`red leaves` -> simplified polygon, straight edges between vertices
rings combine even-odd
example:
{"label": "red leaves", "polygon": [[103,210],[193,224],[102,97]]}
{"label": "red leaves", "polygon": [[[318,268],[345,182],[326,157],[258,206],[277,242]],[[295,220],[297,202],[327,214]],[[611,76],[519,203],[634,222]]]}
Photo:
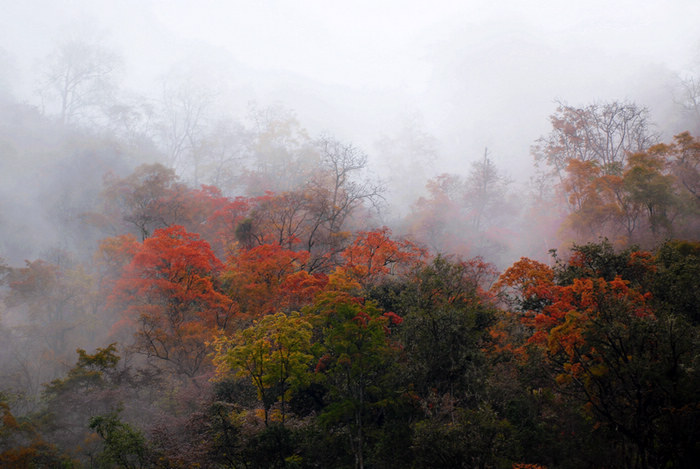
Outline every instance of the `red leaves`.
{"label": "red leaves", "polygon": [[363,284],[375,283],[380,276],[406,272],[416,266],[426,254],[425,250],[407,240],[395,240],[391,238],[391,231],[386,226],[378,230],[359,233],[353,243],[342,252],[346,261],[345,268],[355,276]]}
{"label": "red leaves", "polygon": [[549,266],[534,260],[527,258],[521,258],[502,274],[492,288],[492,291],[508,300],[517,304],[520,309],[528,309],[535,304],[530,300],[539,299],[549,301],[553,300],[554,278],[554,272]]}
{"label": "red leaves", "polygon": [[399,325],[403,322],[403,318],[392,312],[385,312],[383,315],[389,319],[390,323],[395,325]]}
{"label": "red leaves", "polygon": [[158,230],[138,248],[130,264],[125,268],[121,277],[117,282],[110,300],[112,306],[123,310],[124,318],[118,323],[123,326],[138,325],[137,344],[141,351],[172,363],[177,371],[191,376],[197,372],[205,357],[204,346],[218,328],[226,329],[237,310],[231,300],[218,290],[216,274],[224,267],[212,253],[208,243],[200,239],[197,234],[189,233],[179,226],[173,226]]}
{"label": "red leaves", "polygon": [[320,290],[325,283],[325,276],[308,274],[303,269],[309,257],[308,251],[299,252],[288,250],[276,244],[264,244],[250,249],[242,249],[230,257],[226,271],[223,277],[227,284],[229,293],[241,306],[241,312],[247,316],[256,317],[289,308],[293,305],[297,306],[302,302],[309,301],[314,294]]}

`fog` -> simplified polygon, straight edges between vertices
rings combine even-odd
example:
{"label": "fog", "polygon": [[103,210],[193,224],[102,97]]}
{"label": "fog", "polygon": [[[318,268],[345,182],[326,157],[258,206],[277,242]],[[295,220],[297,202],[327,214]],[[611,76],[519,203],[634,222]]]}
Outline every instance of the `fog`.
{"label": "fog", "polygon": [[[514,307],[518,285],[493,282],[515,262],[538,282],[563,274],[569,253],[587,251],[650,282],[655,250],[670,238],[691,242],[667,247],[667,261],[679,262],[677,278],[659,277],[650,288],[697,292],[693,241],[700,239],[700,3],[695,0],[645,1],[361,1],[0,0],[0,414],[0,466],[15,456],[57,467],[126,467],[138,456],[140,467],[283,467],[322,455],[330,461],[345,450],[345,467],[362,467],[364,438],[388,458],[382,468],[398,464],[389,451],[401,438],[406,455],[425,446],[424,461],[433,462],[430,450],[457,421],[473,436],[533,423],[505,415],[516,386],[531,409],[541,408],[541,391],[498,376],[500,361],[485,354],[516,350],[498,340],[530,341]],[[374,328],[372,341],[359,355],[377,358],[364,364],[410,395],[404,408],[377,416],[367,437],[333,407],[347,389],[331,365],[335,335],[348,326]],[[228,353],[259,323],[309,343],[298,357],[299,380],[292,376],[250,384]],[[566,453],[531,454],[527,430],[523,441],[500,435],[492,441],[517,442],[498,455],[498,467],[531,459],[551,466]],[[552,398],[540,419],[564,415],[551,428],[583,428],[592,435],[599,427]],[[265,442],[280,441],[267,417],[285,432],[308,432],[298,449],[274,447],[281,461],[266,462]],[[98,416],[134,445],[123,460],[102,431],[87,424]],[[678,307],[697,328],[696,297],[680,295],[653,305],[664,311]],[[546,287],[524,298],[533,285],[521,284],[521,307],[544,308],[552,302]],[[434,313],[444,330],[428,333],[421,315]],[[393,440],[380,440],[393,418],[402,419]],[[596,454],[597,432],[586,454],[602,462],[608,453]],[[394,405],[399,392],[392,390],[377,408]],[[628,285],[610,276],[611,292]],[[641,290],[630,304],[654,298]],[[562,441],[557,429],[541,441]],[[561,382],[553,373],[533,381]],[[613,252],[635,246],[647,253]],[[579,451],[576,439],[561,451]],[[284,429],[286,410],[294,424]],[[472,430],[476,420],[489,431]]]}
{"label": "fog", "polygon": [[[659,1],[589,2],[569,6],[558,2],[421,2],[351,2],[341,5],[325,2],[124,1],[4,2],[0,28],[0,82],[4,96],[47,117],[60,115],[59,102],[47,94],[47,73],[61,45],[71,41],[90,45],[109,61],[109,80],[95,97],[80,97],[103,111],[74,116],[75,124],[117,132],[118,138],[141,142],[121,151],[121,163],[127,167],[154,160],[144,139],[154,142],[186,183],[204,183],[167,142],[164,125],[184,125],[180,113],[199,109],[193,129],[225,128],[230,140],[252,124],[252,114],[270,109],[296,119],[299,131],[313,139],[325,134],[358,147],[369,156],[368,172],[384,182],[387,205],[379,221],[392,224],[410,212],[429,179],[443,173],[466,176],[474,162],[480,161],[486,149],[502,176],[510,181],[510,193],[526,192],[536,168],[529,148],[552,128],[549,118],[560,103],[578,106],[615,101],[635,103],[650,110],[650,119],[662,142],[683,130],[696,131],[698,125],[681,106],[684,79],[698,75],[700,35],[695,24],[700,11],[697,1]],[[56,176],[40,191],[23,182],[17,200],[34,200],[54,185],[66,185]],[[50,143],[40,158],[27,162],[27,168],[71,164],[48,157]],[[16,263],[34,250],[28,248],[2,253]],[[32,214],[38,227],[43,216],[24,205],[20,211]],[[14,220],[17,207],[5,207],[5,218]],[[29,173],[15,177],[8,174],[10,187]],[[22,172],[22,163],[13,159],[12,170]]]}
{"label": "fog", "polygon": [[672,99],[672,77],[689,74],[697,63],[698,36],[696,24],[700,6],[692,0],[668,2],[644,1],[589,1],[574,5],[557,2],[415,2],[311,2],[138,1],[4,2],[0,43],[14,65],[12,89],[29,102],[37,103],[33,75],[54,45],[68,35],[99,41],[124,57],[122,86],[146,96],[156,95],[160,80],[176,67],[202,68],[202,82],[217,92],[220,104],[229,113],[243,116],[250,101],[265,105],[278,102],[295,111],[312,135],[325,131],[363,147],[375,161],[381,159],[373,145],[380,136],[395,133],[404,120],[420,116],[421,125],[440,142],[439,171],[460,172],[488,146],[497,162],[519,179],[530,172],[529,145],[546,130],[557,98],[576,105],[611,99],[629,99],[652,108],[667,135],[677,130],[668,124],[668,104]]}

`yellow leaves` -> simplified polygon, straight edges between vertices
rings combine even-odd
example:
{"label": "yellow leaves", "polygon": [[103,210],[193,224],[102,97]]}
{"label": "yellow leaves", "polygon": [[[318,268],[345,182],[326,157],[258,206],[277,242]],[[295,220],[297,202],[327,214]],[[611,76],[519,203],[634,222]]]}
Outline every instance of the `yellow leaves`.
{"label": "yellow leaves", "polygon": [[213,348],[213,362],[215,366],[215,375],[214,380],[219,380],[228,375],[233,365],[231,362],[228,352],[233,345],[233,340],[223,334],[223,331],[219,331],[219,334],[215,336],[213,342],[207,342],[206,345]]}
{"label": "yellow leaves", "polygon": [[595,364],[590,367],[589,368],[589,373],[592,375],[596,377],[602,377],[606,375],[609,371],[608,367],[601,363],[597,364]]}
{"label": "yellow leaves", "polygon": [[558,385],[563,386],[570,384],[572,380],[572,377],[568,374],[560,374],[556,376],[555,380]]}
{"label": "yellow leaves", "polygon": [[238,332],[230,338],[220,335],[213,342],[215,352],[213,360],[216,367],[216,379],[221,379],[233,372],[238,376],[249,378],[258,392],[258,398],[264,402],[271,396],[273,399],[285,396],[295,387],[305,382],[313,356],[309,353],[313,326],[299,313],[277,314],[265,316],[254,322],[252,326]]}
{"label": "yellow leaves", "polygon": [[352,363],[351,357],[346,353],[342,353],[337,359],[337,363],[342,366],[350,366]]}
{"label": "yellow leaves", "polygon": [[259,409],[255,409],[254,414],[256,418],[262,421],[264,421],[267,416],[266,413],[265,409],[261,408],[257,408]]}
{"label": "yellow leaves", "polygon": [[360,290],[361,286],[357,279],[355,272],[343,267],[338,267],[329,275],[327,289],[328,291],[345,292],[356,292]]}
{"label": "yellow leaves", "polygon": [[0,402],[0,409],[3,413],[2,424],[3,422],[3,428],[10,429],[15,429],[19,427],[17,422],[15,418],[11,412],[8,405],[4,402]]}

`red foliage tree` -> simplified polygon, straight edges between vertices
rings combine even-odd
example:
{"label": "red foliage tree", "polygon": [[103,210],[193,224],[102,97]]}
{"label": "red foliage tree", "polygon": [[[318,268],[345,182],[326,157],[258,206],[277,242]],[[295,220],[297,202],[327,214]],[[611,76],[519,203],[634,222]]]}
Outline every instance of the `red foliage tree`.
{"label": "red foliage tree", "polygon": [[207,342],[218,329],[229,330],[237,310],[235,303],[221,292],[217,277],[223,267],[220,261],[214,256],[208,243],[200,239],[198,235],[186,232],[180,225],[157,230],[153,236],[144,241],[116,284],[110,299],[112,307],[122,309],[122,319],[116,326],[115,331],[125,327],[135,328],[136,338],[135,346],[138,351],[169,363],[177,373],[192,377],[196,375],[207,358]]}
{"label": "red foliage tree", "polygon": [[305,251],[296,252],[284,248],[278,244],[264,244],[248,249],[241,249],[229,258],[227,269],[223,276],[227,284],[228,293],[240,306],[240,313],[250,317],[256,317],[281,311],[288,311],[299,308],[303,303],[310,301],[313,296],[326,282],[326,276],[322,274],[310,274],[304,270],[310,254]]}
{"label": "red foliage tree", "polygon": [[386,227],[377,230],[359,232],[352,244],[343,251],[342,255],[345,260],[344,268],[350,272],[365,286],[376,283],[383,276],[409,271],[420,263],[421,259],[427,255],[426,251],[409,240],[396,240],[391,238],[391,230]]}

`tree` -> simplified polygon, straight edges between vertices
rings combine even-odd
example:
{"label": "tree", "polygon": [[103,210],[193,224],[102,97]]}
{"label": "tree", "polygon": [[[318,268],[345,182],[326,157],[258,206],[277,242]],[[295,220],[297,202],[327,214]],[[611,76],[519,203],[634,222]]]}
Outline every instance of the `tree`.
{"label": "tree", "polygon": [[468,231],[466,218],[462,215],[463,199],[465,184],[463,178],[455,174],[444,173],[428,181],[426,185],[428,196],[419,198],[414,204],[409,220],[412,236],[429,246],[434,252],[448,252],[458,254],[465,254],[464,238],[462,234]]}
{"label": "tree", "polygon": [[578,108],[559,101],[557,110],[550,118],[552,125],[552,130],[548,136],[539,138],[532,150],[536,161],[550,166],[554,175],[561,180],[570,160],[578,160],[582,162],[594,161],[601,169],[604,174],[620,174],[625,163],[628,154],[642,151],[658,141],[658,134],[651,131],[648,110],[633,103],[613,101],[608,103],[594,104]]}
{"label": "tree", "polygon": [[[600,166],[594,161],[584,161],[573,159],[567,164],[566,175],[562,182],[561,187],[567,196],[570,212],[565,222],[564,226],[573,230],[577,235],[585,240],[597,237],[606,234],[613,234],[616,227],[609,227],[617,221],[618,209],[618,201],[625,207],[629,201],[623,192],[621,177],[613,175],[603,175]],[[628,235],[634,231],[637,225],[638,211],[636,205],[631,205],[629,210],[625,212],[628,216],[626,226]]]}
{"label": "tree", "polygon": [[394,397],[389,387],[390,369],[398,351],[390,339],[390,325],[400,324],[401,318],[394,314],[384,313],[371,302],[356,301],[341,292],[333,292],[332,289],[344,283],[342,279],[331,279],[328,293],[319,295],[317,304],[313,306],[318,312],[317,322],[322,331],[322,339],[315,349],[319,359],[316,369],[317,376],[328,389],[330,401],[319,417],[325,425],[347,427],[349,444],[355,460],[355,468],[365,468],[366,460],[368,431],[377,414],[383,409],[392,405]]}
{"label": "tree", "polygon": [[672,222],[676,195],[673,190],[673,177],[665,173],[666,161],[651,152],[629,155],[628,166],[624,174],[623,183],[629,195],[630,201],[640,205],[644,209],[651,233],[656,237],[662,230],[668,233],[672,232]]}
{"label": "tree", "polygon": [[213,92],[202,83],[197,83],[196,76],[193,71],[183,73],[177,70],[172,70],[168,77],[163,82],[163,90],[160,102],[160,120],[157,124],[157,135],[166,156],[166,163],[168,167],[175,168],[183,172],[188,169],[192,170],[192,181],[195,186],[199,186],[199,173],[204,157],[204,144],[205,136],[208,131],[208,122],[215,97]]}
{"label": "tree", "polygon": [[387,179],[387,189],[385,197],[391,208],[391,212],[397,215],[405,215],[411,204],[417,198],[417,194],[425,196],[425,185],[427,181],[433,174],[433,170],[438,151],[438,143],[436,138],[426,132],[419,116],[411,116],[402,123],[400,128],[395,134],[382,136],[376,143],[377,152],[381,157],[379,162]]}
{"label": "tree", "polygon": [[109,101],[115,85],[114,81],[116,72],[121,63],[121,58],[115,53],[98,44],[91,44],[78,40],[73,39],[60,43],[54,51],[47,57],[45,74],[41,92],[43,99],[56,99],[59,104],[59,111],[61,122],[67,124],[87,115],[91,109],[105,107]]}
{"label": "tree", "polygon": [[698,376],[686,366],[696,359],[694,350],[696,339],[693,332],[678,318],[669,316],[656,317],[648,306],[644,296],[629,287],[628,283],[618,277],[611,282],[592,279],[578,280],[570,287],[575,298],[580,297],[557,325],[549,330],[546,347],[548,360],[555,370],[557,382],[564,392],[571,392],[608,431],[622,434],[635,449],[625,458],[637,467],[656,467],[670,460],[680,461],[693,457],[685,437],[674,437],[678,422],[697,419],[697,412],[684,407],[697,398],[691,390],[698,383]]}
{"label": "tree", "polygon": [[428,181],[427,186],[428,196],[419,198],[414,205],[412,213],[409,218],[412,232],[417,239],[431,247],[435,252],[452,253],[463,255],[493,257],[504,250],[512,236],[507,227],[515,213],[514,206],[509,199],[508,188],[510,181],[498,169],[489,156],[487,149],[482,159],[473,162],[467,178],[454,174],[442,174]]}
{"label": "tree", "polygon": [[284,426],[287,409],[287,403],[291,395],[296,389],[310,381],[311,350],[312,325],[298,313],[285,314],[281,312],[265,316],[258,320],[250,327],[235,334],[230,338],[222,336],[215,341],[216,355],[214,359],[218,376],[225,376],[232,372],[250,379],[257,391],[259,399],[263,406],[265,426],[269,423],[270,407],[280,400],[280,422]]}
{"label": "tree", "polygon": [[25,390],[31,400],[39,395],[42,383],[55,378],[72,353],[71,344],[89,337],[99,340],[100,335],[98,314],[101,310],[98,287],[92,272],[82,265],[68,262],[59,265],[41,260],[27,261],[24,268],[6,268],[6,275],[2,281],[6,286],[2,299],[7,311],[18,319],[13,326],[13,334],[8,337],[15,345],[7,349],[8,358],[12,357],[13,378],[7,380],[8,389],[15,386]]}
{"label": "tree", "polygon": [[310,275],[304,270],[309,258],[308,252],[287,250],[276,244],[264,244],[250,249],[240,249],[231,256],[222,277],[225,283],[228,295],[236,301],[241,315],[251,318],[255,318],[280,311],[291,312],[290,306],[298,301],[310,301],[310,296],[321,286],[325,284],[325,275]]}
{"label": "tree", "polygon": [[362,231],[358,233],[354,241],[343,251],[342,255],[345,260],[343,268],[359,281],[363,287],[376,286],[383,278],[394,275],[406,274],[419,265],[426,253],[414,243],[408,240],[395,240],[391,238],[391,230],[386,227],[372,231]]}
{"label": "tree", "polygon": [[306,247],[308,244],[311,216],[309,209],[309,194],[300,190],[276,194],[269,192],[252,200],[253,208],[249,216],[249,221],[253,230],[245,233],[247,239],[242,239],[250,246],[251,242],[262,244],[270,243],[277,244],[291,250],[300,245]]}
{"label": "tree", "polygon": [[242,193],[245,188],[244,183],[246,171],[245,164],[251,159],[252,135],[241,123],[229,119],[221,118],[209,125],[199,144],[196,148],[197,158],[194,162],[194,185],[202,183],[211,185],[219,188],[227,195]]}
{"label": "tree", "polygon": [[404,318],[400,332],[410,380],[421,399],[428,399],[432,393],[439,398],[446,396],[460,404],[473,403],[478,399],[484,376],[481,368],[485,365],[482,348],[488,337],[488,329],[494,320],[494,311],[480,285],[481,277],[491,269],[477,258],[471,261],[454,262],[439,255],[429,264],[417,269],[391,308]]}
{"label": "tree", "polygon": [[489,156],[489,150],[485,148],[483,160],[472,162],[471,169],[465,181],[464,201],[465,213],[472,237],[471,255],[492,258],[499,252],[503,250],[511,236],[504,228],[515,213],[514,205],[508,200],[508,185],[512,182],[501,173]]}
{"label": "tree", "polygon": [[[559,261],[553,270],[522,260],[500,278],[503,283],[520,288],[521,296],[521,321],[531,332],[522,350],[529,367],[543,366],[550,375],[539,387],[552,389],[568,402],[576,405],[593,420],[592,430],[602,437],[601,443],[616,461],[631,467],[683,466],[695,456],[697,449],[691,441],[696,439],[697,431],[690,422],[698,418],[697,410],[687,403],[697,401],[697,376],[692,365],[698,359],[696,351],[697,330],[664,301],[655,300],[646,289],[657,282],[657,268],[652,254],[629,249],[618,253],[607,243],[576,246],[569,262]],[[664,272],[662,285],[668,285],[668,273]],[[667,249],[668,260],[676,257]]]}
{"label": "tree", "polygon": [[177,181],[177,176],[173,170],[157,163],[140,165],[132,174],[124,178],[120,178],[112,174],[108,174],[105,178],[105,188],[102,194],[107,203],[107,210],[106,217],[111,220],[120,218],[128,224],[136,228],[142,240],[150,236],[154,229],[167,227],[182,220],[178,217],[183,210],[183,194],[186,188]]}
{"label": "tree", "polygon": [[108,414],[96,416],[90,419],[89,427],[95,431],[104,442],[104,448],[101,454],[97,456],[97,460],[106,467],[111,467],[115,464],[124,469],[137,469],[151,467],[149,457],[147,445],[144,436],[130,425],[121,421],[117,412],[112,412]]}
{"label": "tree", "polygon": [[553,301],[554,275],[553,269],[545,264],[528,258],[521,258],[502,273],[492,287],[492,291],[496,293],[512,312],[540,312],[547,305]]}
{"label": "tree", "polygon": [[95,449],[90,440],[89,420],[92,416],[114,412],[121,406],[119,387],[129,381],[129,370],[119,366],[120,359],[115,342],[103,348],[99,347],[91,354],[82,349],[77,349],[78,359],[76,363],[64,377],[56,379],[45,385],[44,395],[46,400],[46,409],[42,419],[40,428],[44,434],[49,436],[49,440],[67,452],[80,456],[82,460],[88,459]]}
{"label": "tree", "polygon": [[370,203],[376,207],[381,199],[383,190],[380,185],[369,180],[355,178],[367,166],[367,155],[352,145],[342,143],[329,137],[322,137],[317,143],[321,157],[321,165],[307,186],[311,216],[310,228],[305,247],[312,255],[312,270],[328,261],[335,262],[348,234],[343,231],[349,218],[365,203]]}
{"label": "tree", "polygon": [[690,76],[680,80],[680,97],[676,98],[676,102],[680,105],[685,112],[690,115],[691,122],[694,126],[693,131],[695,132],[700,131],[700,81],[697,77]]}
{"label": "tree", "polygon": [[693,138],[689,132],[684,132],[674,137],[674,141],[672,145],[658,147],[661,153],[671,153],[673,158],[672,163],[673,172],[683,188],[688,192],[691,197],[695,199],[696,205],[700,199],[700,142],[697,138]]}
{"label": "tree", "polygon": [[16,418],[11,409],[5,394],[0,392],[0,465],[7,468],[18,469],[33,467],[70,467],[76,462],[67,455],[63,454],[53,445],[46,442],[35,426],[30,422]]}
{"label": "tree", "polygon": [[620,244],[641,243],[649,245],[664,237],[675,233],[675,219],[684,219],[683,225],[698,222],[692,210],[694,202],[683,189],[687,183],[692,187],[692,166],[680,176],[674,169],[682,163],[670,155],[678,154],[675,146],[659,144],[637,153],[629,154],[618,174],[607,174],[598,162],[570,159],[560,188],[567,194],[570,210],[565,226],[573,229],[582,240],[591,240],[601,236],[609,236]]}
{"label": "tree", "polygon": [[669,241],[661,245],[655,253],[653,265],[657,269],[651,283],[652,298],[655,306],[663,311],[679,315],[696,326],[700,325],[700,243],[696,241]]}
{"label": "tree", "polygon": [[472,168],[466,181],[465,202],[470,212],[470,222],[474,229],[477,233],[481,232],[487,215],[492,216],[496,211],[494,205],[497,205],[500,199],[504,196],[503,192],[509,181],[504,176],[499,174],[498,170],[488,154],[488,149],[486,149],[482,160],[471,163]]}
{"label": "tree", "polygon": [[237,311],[236,304],[222,292],[216,276],[224,267],[213,254],[208,243],[199,239],[198,235],[186,232],[180,225],[164,229],[158,229],[151,238],[145,240],[116,284],[109,300],[113,308],[122,311],[121,320],[114,326],[115,330],[133,330],[135,334],[135,348],[139,352],[169,364],[176,373],[192,378],[197,375],[207,360],[208,349],[205,341],[211,340],[218,329],[230,330]]}
{"label": "tree", "polygon": [[271,106],[263,108],[252,107],[250,111],[250,119],[252,123],[251,163],[245,175],[247,193],[258,197],[266,192],[284,193],[298,190],[310,179],[319,162],[319,155],[307,132],[300,124],[293,112],[280,106]]}

